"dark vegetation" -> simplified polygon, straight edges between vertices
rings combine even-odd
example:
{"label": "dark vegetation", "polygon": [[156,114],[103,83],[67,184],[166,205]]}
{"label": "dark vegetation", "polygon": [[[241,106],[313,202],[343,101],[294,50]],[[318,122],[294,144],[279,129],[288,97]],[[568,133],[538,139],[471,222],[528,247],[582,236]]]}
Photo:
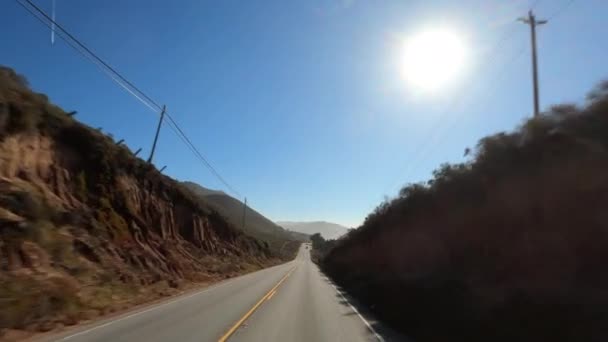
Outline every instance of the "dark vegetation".
{"label": "dark vegetation", "polygon": [[79,122],[69,113],[50,103],[47,97],[30,90],[26,80],[9,68],[0,66],[0,340],[5,329],[48,330],[179,292],[182,289],[251,271],[280,261],[265,243],[245,234],[228,221],[215,209],[133,154],[126,146],[116,143],[112,137]]}
{"label": "dark vegetation", "polygon": [[294,258],[299,248],[301,242],[308,241],[308,235],[287,230],[279,226],[261,214],[249,207],[246,208],[245,217],[245,225],[243,226],[244,203],[220,191],[216,191],[205,188],[193,182],[182,182],[181,184],[204,202],[222,214],[233,226],[241,228],[245,232],[262,242],[276,255],[285,260],[290,260]]}
{"label": "dark vegetation", "polygon": [[326,240],[320,233],[316,233],[310,236],[310,240],[312,245],[312,248],[310,252],[311,260],[316,263],[317,263],[325,257],[329,251],[333,249],[337,242],[337,240],[332,239]]}
{"label": "dark vegetation", "polygon": [[363,225],[342,238],[323,260],[322,266],[335,280],[387,322],[417,341],[608,341],[608,335],[608,181],[608,83],[604,83],[591,93],[585,106],[565,105],[554,106],[537,118],[528,120],[512,133],[501,133],[481,139],[471,160],[462,164],[442,165],[427,184],[411,184],[403,188],[397,197],[380,205],[366,219]]}

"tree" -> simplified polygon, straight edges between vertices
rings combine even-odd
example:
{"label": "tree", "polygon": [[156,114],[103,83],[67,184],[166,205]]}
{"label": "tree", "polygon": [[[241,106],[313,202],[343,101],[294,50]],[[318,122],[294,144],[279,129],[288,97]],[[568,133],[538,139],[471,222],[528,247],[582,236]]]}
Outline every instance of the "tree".
{"label": "tree", "polygon": [[322,236],[320,233],[316,233],[312,235],[311,235],[310,239],[312,242],[313,248],[319,250],[321,250],[325,244],[327,242],[326,241]]}

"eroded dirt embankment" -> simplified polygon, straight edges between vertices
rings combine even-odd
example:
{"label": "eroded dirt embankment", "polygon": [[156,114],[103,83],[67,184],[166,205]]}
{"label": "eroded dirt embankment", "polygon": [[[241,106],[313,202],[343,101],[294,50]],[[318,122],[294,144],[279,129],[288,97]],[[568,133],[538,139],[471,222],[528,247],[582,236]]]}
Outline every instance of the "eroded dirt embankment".
{"label": "eroded dirt embankment", "polygon": [[188,191],[135,156],[124,146],[115,144],[112,138],[80,123],[49,102],[46,96],[31,92],[22,78],[7,68],[0,68],[0,307],[0,329],[48,330],[174,293],[193,284],[210,282],[263,267],[277,262],[265,246],[231,226],[218,214],[194,199]]}

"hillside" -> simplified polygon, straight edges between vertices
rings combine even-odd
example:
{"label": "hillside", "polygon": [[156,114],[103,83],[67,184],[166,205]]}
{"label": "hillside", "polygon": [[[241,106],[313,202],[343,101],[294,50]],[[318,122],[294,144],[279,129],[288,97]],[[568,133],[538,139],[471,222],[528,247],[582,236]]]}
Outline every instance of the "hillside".
{"label": "hillside", "polygon": [[134,156],[125,146],[116,144],[111,137],[80,123],[64,111],[50,103],[45,95],[31,92],[25,79],[8,68],[0,67],[0,301],[0,335],[4,329],[49,330],[58,325],[66,325],[175,293],[196,284],[207,283],[277,263],[268,247],[237,229],[214,209],[195,199],[174,180],[161,174],[152,166]]}
{"label": "hillside", "polygon": [[347,233],[349,228],[338,224],[323,221],[305,222],[278,221],[277,224],[287,229],[309,235],[312,235],[316,233],[320,233],[325,239],[336,239]]}
{"label": "hillside", "polygon": [[554,106],[540,117],[528,120],[514,132],[498,134],[480,139],[474,156],[467,162],[453,165],[445,164],[434,172],[434,177],[425,184],[409,184],[401,190],[398,197],[380,205],[366,219],[363,225],[337,242],[321,262],[325,271],[353,295],[374,310],[376,314],[416,341],[608,341],[608,273],[604,270],[608,256],[608,82],[593,91],[584,107],[569,105]]}
{"label": "hillside", "polygon": [[193,182],[182,182],[181,184],[202,200],[202,202],[214,208],[222,215],[233,225],[243,229],[248,234],[268,243],[270,249],[277,254],[287,259],[294,257],[300,242],[309,240],[306,235],[284,229],[250,207],[247,207],[245,217],[245,225],[243,228],[243,220],[244,204],[240,201],[222,192],[205,188]]}

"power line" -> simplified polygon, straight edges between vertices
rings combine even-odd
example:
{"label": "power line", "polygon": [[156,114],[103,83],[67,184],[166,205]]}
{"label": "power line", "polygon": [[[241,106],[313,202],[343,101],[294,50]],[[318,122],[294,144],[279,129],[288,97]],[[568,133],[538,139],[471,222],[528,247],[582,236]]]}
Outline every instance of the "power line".
{"label": "power line", "polygon": [[[111,80],[128,92],[139,101],[151,110],[155,112],[158,110],[154,105],[145,100],[137,89],[133,90],[120,80],[117,75],[110,70],[97,60],[94,55],[85,51],[71,39],[62,36],[68,32],[62,29],[57,35],[65,42],[84,57],[100,68]],[[17,0],[15,1],[43,24],[48,27],[52,27],[50,23],[46,21],[38,14],[25,5],[21,1]],[[44,11],[40,11],[44,16]],[[48,16],[44,17],[48,19]]]}
{"label": "power line", "polygon": [[548,17],[548,20],[551,20],[560,15],[567,9],[576,1],[574,0],[567,0],[567,2],[559,8]]}
{"label": "power line", "polygon": [[167,114],[167,117],[169,120],[175,127],[180,134],[180,135],[185,141],[187,145],[192,147],[193,151],[199,158],[218,179],[223,184],[238,197],[241,197],[241,194],[230,185],[216,170],[198,150],[193,144],[188,137],[177,124],[171,116]]}
{"label": "power line", "polygon": [[[419,164],[417,162],[407,175],[408,176],[415,171],[417,171],[422,161],[424,161],[425,157],[435,152],[436,148],[442,141],[445,137],[445,133],[453,130],[460,121],[461,116],[457,116],[442,129],[441,133],[433,135],[431,138],[432,139],[431,143],[425,145],[426,149],[421,154],[423,157]],[[509,65],[513,63],[517,60],[523,55],[525,51],[525,47],[523,45],[518,51],[505,65],[505,66]],[[495,84],[501,83],[508,74],[508,68],[504,67],[499,75],[498,80]],[[496,87],[492,88],[492,92],[488,92],[483,98],[489,99],[493,97],[495,91],[499,88]],[[460,115],[464,114],[461,110]]]}
{"label": "power line", "polygon": [[[409,178],[410,172],[416,170],[414,164],[418,164],[422,162],[428,154],[427,151],[430,143],[424,144],[422,148],[416,148],[417,152],[413,158],[414,162],[408,162],[402,167],[396,177],[404,171]],[[425,136],[432,135],[433,139],[437,135],[436,133],[444,122],[443,117],[447,116],[447,113],[455,108],[463,99],[462,95],[453,99],[446,108],[444,113],[438,117],[431,129]],[[510,30],[505,33],[497,42],[491,50],[486,59],[486,64],[490,64],[494,60],[494,56],[498,54],[504,43],[510,39],[517,31],[517,26],[512,26]],[[393,179],[383,191],[385,193],[394,185],[397,180]],[[508,62],[509,64],[515,61],[523,52],[523,46],[515,57]],[[530,6],[531,9],[535,8],[543,0],[535,0]]]}
{"label": "power line", "polygon": [[[547,20],[543,20],[537,21],[534,19],[538,24],[542,24],[546,23],[549,19],[553,19],[558,15],[564,12],[564,10],[568,8],[575,0],[570,0],[553,13]],[[523,46],[519,51],[514,57],[514,58],[510,60],[508,64],[512,63],[520,57],[521,57],[525,50]],[[448,131],[452,129],[458,121],[457,120],[452,122],[452,124],[449,128]],[[532,8],[538,4],[541,0],[536,0],[531,7]],[[428,155],[432,151],[427,151],[422,155]],[[536,108],[538,101],[536,95],[535,104],[535,108]],[[501,74],[506,75],[506,67]],[[529,15],[529,17],[531,13],[531,9]],[[530,18],[527,19],[530,20]]]}
{"label": "power line", "polygon": [[[453,98],[446,107],[442,115],[439,116],[432,126],[432,128],[423,136],[428,136],[430,135],[435,136],[437,131],[439,130],[444,122],[443,118],[451,111],[462,102],[463,98],[461,95]],[[494,58],[499,52],[502,47],[517,31],[517,26],[512,26],[512,28],[505,33],[496,43],[487,55],[485,66],[493,62]],[[427,155],[425,152],[428,146],[428,142],[427,144],[422,143],[423,148],[417,148],[413,159],[415,163],[422,162]],[[410,161],[400,168],[400,172],[395,176],[397,177],[404,172],[409,176],[411,170],[414,166],[410,158]],[[397,179],[393,179],[383,191],[385,193],[394,185]],[[539,4],[540,0],[536,0],[531,6],[532,9]],[[524,53],[521,50],[518,54]],[[508,63],[512,63],[511,59]]]}
{"label": "power line", "polygon": [[[98,56],[89,48],[49,16],[41,9],[29,0],[24,0],[30,7],[26,5],[20,0],[14,0],[28,12],[46,26],[52,29],[58,29],[59,31],[57,35],[71,47],[87,59],[99,67],[114,82],[151,110],[158,114],[162,107],[155,101],[106,62]],[[240,198],[240,194],[234,187],[229,184],[196,147],[169,113],[165,112],[170,128],[190,150],[210,171],[227,189]],[[31,9],[34,8],[36,12]]]}
{"label": "power line", "polygon": [[535,0],[530,6],[530,8],[533,8],[539,5],[539,3],[543,0]]}
{"label": "power line", "polygon": [[[442,127],[438,127],[423,146],[413,161],[407,164],[407,168],[403,170],[406,179],[410,177],[411,174],[418,170],[420,166],[428,156],[435,152],[436,148],[441,144],[447,133],[453,130],[455,126],[459,123],[463,113],[463,111],[459,111],[460,116],[452,116],[452,121],[441,121],[447,124]],[[520,58],[525,53],[525,46],[522,46],[505,65],[496,78],[498,81],[493,84],[500,84],[508,74],[508,69],[506,66],[510,65]],[[487,99],[493,97],[498,88],[494,87],[489,89],[493,90],[482,97]],[[393,181],[389,186],[389,187],[394,185]]]}
{"label": "power line", "polygon": [[[99,63],[109,70],[114,74],[123,82],[143,96],[147,100],[151,103],[159,110],[161,109],[161,106],[149,97],[142,91],[134,85],[128,80],[107,63],[99,57],[91,50],[50,17],[41,9],[37,6],[30,0],[24,0],[38,12],[44,16],[51,24],[58,28],[64,33],[74,42],[91,56]],[[21,0],[15,0],[20,3],[21,3]]]}
{"label": "power line", "polygon": [[[548,19],[552,19],[559,15],[571,5],[574,3],[574,0],[568,0],[565,4],[553,13]],[[417,149],[418,153],[416,156],[416,162],[424,160],[425,156],[429,155],[429,149]],[[507,39],[511,33],[514,33],[516,26],[501,39],[500,39],[496,46],[495,51],[498,51],[498,49]],[[522,55],[524,51],[523,47],[509,63],[510,64]],[[532,9],[538,5],[542,0],[535,0],[530,7]],[[407,170],[412,171],[416,170],[416,168],[412,169],[414,163],[409,163]],[[538,101],[539,100],[535,100],[535,108],[537,108]],[[390,188],[395,182],[391,182],[389,186]],[[437,121],[441,124],[441,118]],[[426,144],[425,147],[429,147],[429,144]],[[544,21],[539,22],[544,24]],[[538,96],[534,97],[537,99]],[[409,175],[409,171],[407,174]],[[386,192],[386,188],[384,192]]]}

